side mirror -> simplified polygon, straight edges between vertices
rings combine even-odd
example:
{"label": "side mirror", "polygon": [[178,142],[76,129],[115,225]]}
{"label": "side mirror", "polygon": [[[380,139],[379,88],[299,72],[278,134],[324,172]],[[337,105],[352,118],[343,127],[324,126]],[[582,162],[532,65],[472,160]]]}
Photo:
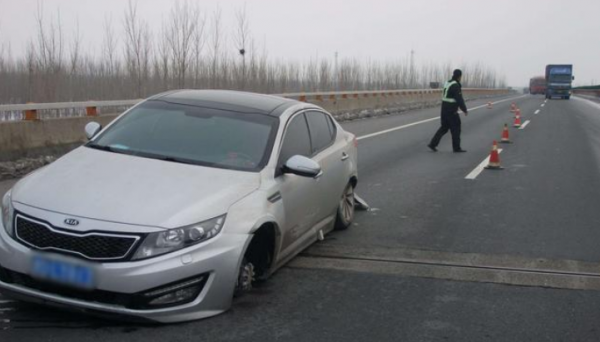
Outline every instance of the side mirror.
{"label": "side mirror", "polygon": [[95,122],[89,122],[85,127],[85,134],[88,140],[91,140],[102,128],[102,127],[99,123]]}
{"label": "side mirror", "polygon": [[306,157],[299,155],[297,155],[292,157],[285,163],[284,168],[284,173],[291,173],[300,176],[305,177],[316,178],[322,174],[320,165],[316,162]]}

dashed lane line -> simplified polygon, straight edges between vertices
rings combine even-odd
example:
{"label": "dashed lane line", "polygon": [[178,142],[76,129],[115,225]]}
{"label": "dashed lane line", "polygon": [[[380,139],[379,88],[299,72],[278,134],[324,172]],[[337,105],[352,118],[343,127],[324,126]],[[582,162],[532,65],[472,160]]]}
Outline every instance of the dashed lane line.
{"label": "dashed lane line", "polygon": [[[392,128],[377,132],[357,137],[357,140],[361,140],[370,138],[389,133],[414,126],[436,120],[439,120],[439,116],[436,117],[415,122]],[[509,98],[493,102],[493,104],[496,104],[524,97],[525,95]],[[478,106],[470,109],[469,111],[472,111],[487,107],[487,104],[483,104],[485,105]]]}
{"label": "dashed lane line", "polygon": [[540,112],[540,110],[539,109],[535,111],[534,114],[535,115],[539,114]]}
{"label": "dashed lane line", "polygon": [[[489,157],[486,157],[474,170],[465,177],[465,179],[471,180],[475,180],[479,174],[483,171],[488,164],[489,162]],[[502,153],[503,149],[498,149],[498,153]]]}
{"label": "dashed lane line", "polygon": [[530,120],[526,120],[521,126],[520,128],[519,126],[519,130],[521,130],[525,129],[526,126],[531,122]]}

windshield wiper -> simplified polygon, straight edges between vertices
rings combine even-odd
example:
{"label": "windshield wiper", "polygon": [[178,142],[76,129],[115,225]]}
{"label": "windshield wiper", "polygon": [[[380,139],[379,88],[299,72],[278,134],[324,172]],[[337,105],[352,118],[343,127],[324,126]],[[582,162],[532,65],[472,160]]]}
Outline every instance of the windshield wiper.
{"label": "windshield wiper", "polygon": [[188,159],[162,155],[146,152],[129,150],[121,149],[105,145],[101,145],[92,143],[85,144],[85,146],[95,149],[117,153],[132,155],[146,158],[159,160],[191,165],[211,166],[213,163],[208,163],[196,161]]}
{"label": "windshield wiper", "polygon": [[93,143],[89,143],[84,145],[87,147],[88,147],[99,150],[117,153],[126,154],[133,154],[126,150],[115,148],[110,146],[97,144]]}
{"label": "windshield wiper", "polygon": [[193,165],[200,165],[201,163],[191,160],[169,156],[168,156],[149,155],[148,157],[154,159],[156,159],[166,161],[179,163]]}

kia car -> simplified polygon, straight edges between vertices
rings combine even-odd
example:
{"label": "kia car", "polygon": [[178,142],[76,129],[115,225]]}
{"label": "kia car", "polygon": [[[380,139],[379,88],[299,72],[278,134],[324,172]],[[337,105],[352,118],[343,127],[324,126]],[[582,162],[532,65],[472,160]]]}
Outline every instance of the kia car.
{"label": "kia car", "polygon": [[354,189],[357,184],[357,139],[340,126],[329,113],[317,106],[280,97],[241,92],[204,90],[178,90],[157,95],[143,101],[125,112],[104,128],[92,121],[84,128],[88,142],[50,164],[21,179],[2,199],[0,239],[0,292],[17,299],[113,317],[118,316],[163,323],[200,319],[224,312],[231,306],[234,295],[251,289],[255,282],[265,279],[301,251],[332,230],[349,228],[354,218]]}

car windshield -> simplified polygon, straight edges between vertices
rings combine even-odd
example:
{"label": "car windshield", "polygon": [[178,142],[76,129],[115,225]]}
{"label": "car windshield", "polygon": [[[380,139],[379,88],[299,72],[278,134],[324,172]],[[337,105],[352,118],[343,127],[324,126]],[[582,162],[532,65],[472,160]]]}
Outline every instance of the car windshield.
{"label": "car windshield", "polygon": [[278,120],[267,115],[242,113],[168,103],[159,101],[148,101],[136,107],[111,126],[96,139],[86,145],[91,148],[175,162],[247,171],[258,171],[266,164],[276,131]]}
{"label": "car windshield", "polygon": [[553,82],[571,82],[572,79],[571,75],[567,75],[555,74],[554,75],[550,75],[550,81]]}

